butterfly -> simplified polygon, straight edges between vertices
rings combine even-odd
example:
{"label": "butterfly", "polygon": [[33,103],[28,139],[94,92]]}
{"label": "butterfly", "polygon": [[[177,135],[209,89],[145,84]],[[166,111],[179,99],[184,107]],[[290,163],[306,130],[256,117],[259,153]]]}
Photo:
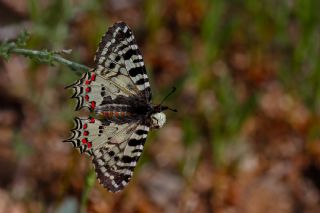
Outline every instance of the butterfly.
{"label": "butterfly", "polygon": [[74,92],[72,98],[76,99],[76,111],[85,108],[92,112],[93,116],[83,117],[76,117],[74,121],[75,127],[71,130],[72,136],[63,142],[69,142],[82,153],[85,153],[91,156],[97,177],[100,183],[108,190],[112,192],[116,192],[122,190],[129,182],[133,174],[133,171],[139,159],[144,147],[148,132],[152,129],[157,129],[162,127],[166,121],[166,116],[162,111],[167,110],[177,111],[161,104],[165,99],[175,91],[175,88],[166,96],[160,104],[155,105],[151,103],[152,94],[148,77],[142,56],[138,48],[137,43],[130,28],[123,22],[118,22],[108,29],[103,37],[96,52],[94,60],[94,67],[91,71],[86,73],[78,80],[68,87],[72,88]]}

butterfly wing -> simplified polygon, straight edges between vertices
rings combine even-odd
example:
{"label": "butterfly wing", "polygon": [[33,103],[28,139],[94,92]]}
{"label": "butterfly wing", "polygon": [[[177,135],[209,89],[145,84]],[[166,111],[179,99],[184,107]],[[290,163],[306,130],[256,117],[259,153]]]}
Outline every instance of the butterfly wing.
{"label": "butterfly wing", "polygon": [[86,107],[92,110],[97,110],[97,107],[104,105],[104,100],[109,99],[114,100],[119,96],[127,98],[130,97],[135,97],[141,101],[147,103],[149,103],[151,99],[151,91],[149,81],[141,54],[136,43],[136,41],[129,27],[123,22],[118,22],[108,29],[101,41],[95,57],[95,61],[96,67],[89,72],[84,74],[81,79],[68,87],[73,87],[74,93],[72,97],[77,99],[76,110]]}
{"label": "butterfly wing", "polygon": [[111,192],[116,192],[122,190],[127,185],[131,178],[135,167],[143,149],[149,129],[149,127],[136,122],[134,122],[119,124],[105,120],[100,120],[92,118],[75,118],[75,128],[72,130],[73,136],[64,142],[71,142],[75,148],[92,156],[93,164],[94,164],[97,177],[100,183]]}
{"label": "butterfly wing", "polygon": [[[131,30],[124,22],[116,22],[113,26],[109,28],[105,35],[103,36],[98,48],[94,59],[96,66],[96,72],[102,76],[106,78],[110,79],[121,86],[125,88],[129,88],[142,96],[146,101],[150,102],[151,98],[151,91],[148,77],[146,71],[143,59],[139,49],[137,43]],[[117,78],[121,76],[122,79]]]}

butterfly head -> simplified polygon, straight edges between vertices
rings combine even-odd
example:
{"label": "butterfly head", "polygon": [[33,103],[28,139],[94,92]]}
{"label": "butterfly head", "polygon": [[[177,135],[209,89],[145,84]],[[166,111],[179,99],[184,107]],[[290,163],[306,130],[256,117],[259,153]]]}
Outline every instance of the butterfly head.
{"label": "butterfly head", "polygon": [[151,115],[152,128],[160,129],[158,128],[160,128],[165,124],[166,120],[166,115],[162,112],[158,112]]}
{"label": "butterfly head", "polygon": [[154,106],[153,109],[153,115],[152,113],[151,118],[152,128],[160,128],[165,124],[166,120],[166,115],[161,111],[170,110],[176,112],[178,111],[176,109],[172,109],[166,106],[163,106],[162,103],[176,90],[175,86],[170,93],[162,100],[160,104]]}
{"label": "butterfly head", "polygon": [[154,107],[154,112],[151,116],[152,129],[153,128],[160,128],[165,124],[166,120],[166,115],[161,111],[170,110],[176,112],[177,112],[177,110],[169,108],[170,107],[159,105],[158,105]]}

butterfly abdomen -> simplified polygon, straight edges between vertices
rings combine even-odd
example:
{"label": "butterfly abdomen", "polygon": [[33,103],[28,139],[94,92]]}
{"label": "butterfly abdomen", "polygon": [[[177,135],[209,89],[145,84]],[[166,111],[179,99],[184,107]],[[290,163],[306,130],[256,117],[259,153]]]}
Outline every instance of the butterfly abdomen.
{"label": "butterfly abdomen", "polygon": [[122,111],[107,111],[100,113],[106,118],[122,118],[132,115],[128,112]]}

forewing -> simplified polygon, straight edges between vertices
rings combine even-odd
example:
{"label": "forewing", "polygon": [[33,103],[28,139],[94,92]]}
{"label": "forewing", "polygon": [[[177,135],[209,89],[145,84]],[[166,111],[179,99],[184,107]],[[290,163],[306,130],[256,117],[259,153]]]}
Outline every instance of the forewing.
{"label": "forewing", "polygon": [[139,124],[139,122],[134,122],[118,124],[107,120],[102,121],[94,118],[75,118],[75,127],[72,131],[72,136],[64,142],[70,142],[82,153],[84,152],[92,156],[93,164],[94,164],[97,177],[101,184],[111,192],[116,192],[123,189],[130,180],[137,162],[142,152],[149,128],[147,126]]}
{"label": "forewing", "polygon": [[143,149],[149,129],[147,126],[138,124],[133,128],[129,128],[126,133],[131,136],[125,138],[117,137],[118,140],[116,144],[108,142],[105,144],[104,148],[93,150],[93,162],[95,166],[95,170],[99,181],[105,188],[112,192],[116,192],[122,190],[128,183],[133,175],[133,171],[139,159]]}
{"label": "forewing", "polygon": [[103,99],[109,99],[113,100],[120,96],[127,97],[134,97],[146,103],[150,102],[151,98],[151,91],[148,77],[145,68],[142,56],[139,50],[131,30],[124,22],[118,22],[108,29],[101,41],[95,57],[95,61],[96,67],[89,72],[84,74],[81,79],[68,87],[73,87],[74,93],[72,97],[77,100],[76,110],[86,107],[93,111],[99,106],[103,105]]}
{"label": "forewing", "polygon": [[96,53],[95,60],[96,67],[95,71],[104,78],[112,81],[125,90],[134,91],[137,95],[141,95],[146,101],[150,102],[151,98],[151,90],[143,59],[131,29],[123,22],[118,22],[108,29],[108,30],[100,42],[99,47]]}

